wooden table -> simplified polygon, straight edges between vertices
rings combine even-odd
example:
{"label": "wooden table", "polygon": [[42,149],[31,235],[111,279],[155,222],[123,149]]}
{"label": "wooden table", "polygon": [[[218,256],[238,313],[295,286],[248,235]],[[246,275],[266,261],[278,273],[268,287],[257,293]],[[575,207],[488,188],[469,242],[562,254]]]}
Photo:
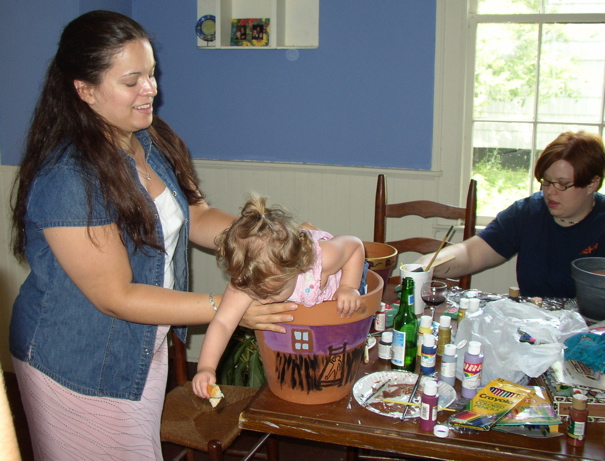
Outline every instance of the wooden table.
{"label": "wooden table", "polygon": [[[287,402],[275,396],[265,384],[240,416],[240,427],[244,429],[352,447],[383,451],[429,459],[470,461],[553,460],[605,460],[605,423],[588,423],[587,439],[583,448],[575,448],[567,445],[565,436],[553,438],[532,438],[493,431],[476,434],[464,434],[451,431],[448,438],[442,439],[419,429],[417,419],[405,422],[371,412],[360,406],[352,396],[330,404],[308,406]],[[370,364],[361,364],[358,378],[375,371],[389,370],[391,366],[378,360],[375,346],[370,355]],[[438,422],[444,421],[450,413],[440,412]],[[565,422],[559,430],[564,431]]]}
{"label": "wooden table", "polygon": [[[375,450],[429,459],[470,461],[553,460],[605,460],[605,423],[588,423],[585,447],[575,448],[567,445],[565,436],[549,438],[531,438],[494,431],[471,434],[466,434],[450,431],[449,437],[442,439],[419,429],[418,420],[402,421],[370,412],[359,405],[355,399],[351,396],[330,404],[308,406],[287,402],[275,396],[265,384],[250,404],[240,416],[240,427],[244,429],[358,448]],[[370,363],[360,365],[357,379],[376,371],[390,370],[390,364],[377,359],[377,346],[370,351]],[[443,422],[452,413],[440,412],[437,422]],[[566,422],[560,426],[561,432],[565,430]]]}

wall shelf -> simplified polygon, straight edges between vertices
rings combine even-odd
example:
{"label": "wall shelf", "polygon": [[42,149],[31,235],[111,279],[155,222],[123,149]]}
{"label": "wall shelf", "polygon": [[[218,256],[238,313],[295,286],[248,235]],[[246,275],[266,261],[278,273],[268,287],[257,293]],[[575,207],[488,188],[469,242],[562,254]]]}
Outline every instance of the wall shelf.
{"label": "wall shelf", "polygon": [[[197,0],[197,20],[206,15],[214,15],[216,19],[216,37],[214,41],[205,41],[197,36],[197,48],[202,49],[252,49],[256,50],[269,49],[308,48],[319,48],[319,0]],[[270,18],[268,46],[231,46],[231,20],[243,18]]]}

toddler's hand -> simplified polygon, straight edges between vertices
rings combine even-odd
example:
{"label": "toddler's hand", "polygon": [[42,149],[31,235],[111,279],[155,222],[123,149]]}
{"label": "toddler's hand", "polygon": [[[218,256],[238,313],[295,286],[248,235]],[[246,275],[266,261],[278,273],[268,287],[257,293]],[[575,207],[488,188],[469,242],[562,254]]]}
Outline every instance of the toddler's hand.
{"label": "toddler's hand", "polygon": [[210,396],[207,389],[209,384],[216,384],[216,374],[214,369],[203,367],[198,370],[192,381],[192,389],[195,395],[201,398],[210,398]]}
{"label": "toddler's hand", "polygon": [[335,298],[337,301],[337,310],[343,318],[347,317],[351,317],[351,315],[361,308],[361,297],[358,290],[350,287],[343,286],[341,285],[337,290],[335,294]]}

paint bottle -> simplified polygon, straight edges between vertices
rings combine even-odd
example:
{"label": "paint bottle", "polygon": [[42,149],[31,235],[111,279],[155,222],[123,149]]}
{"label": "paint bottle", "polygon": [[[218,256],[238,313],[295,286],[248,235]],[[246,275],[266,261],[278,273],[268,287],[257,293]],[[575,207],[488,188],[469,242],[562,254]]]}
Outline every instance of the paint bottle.
{"label": "paint bottle", "polygon": [[437,355],[442,356],[444,352],[445,345],[451,343],[451,334],[452,336],[451,327],[451,317],[444,315],[443,314],[440,318],[437,346]]}
{"label": "paint bottle", "polygon": [[421,373],[428,375],[435,373],[436,363],[436,339],[434,335],[430,334],[424,334],[423,337],[423,341],[421,357],[420,365]]}
{"label": "paint bottle", "polygon": [[444,382],[453,386],[455,385],[456,375],[457,353],[457,348],[455,344],[446,344],[444,348],[444,352],[442,356],[441,364],[440,369],[440,379]]}
{"label": "paint bottle", "polygon": [[509,287],[509,298],[514,301],[517,302],[519,302],[519,295],[520,291],[519,287]]}
{"label": "paint bottle", "polygon": [[391,351],[393,334],[391,330],[382,332],[380,340],[378,344],[378,357],[382,360],[391,361],[392,355]]}
{"label": "paint bottle", "polygon": [[465,398],[470,398],[474,397],[481,383],[481,375],[484,355],[481,352],[481,343],[477,341],[470,341],[468,344],[468,348],[465,354],[464,359],[463,375],[461,395]]}
{"label": "paint bottle", "polygon": [[429,315],[422,315],[420,318],[419,330],[418,331],[418,336],[417,355],[421,357],[421,352],[423,341],[423,334],[432,334],[432,317]]}
{"label": "paint bottle", "polygon": [[381,332],[385,330],[386,328],[386,304],[382,302],[379,309],[375,316],[374,327],[375,331],[377,332]]}
{"label": "paint bottle", "polygon": [[586,425],[588,415],[587,406],[587,397],[582,394],[573,394],[572,406],[569,411],[569,418],[567,426],[567,443],[572,446],[576,447],[580,447],[584,445]]}
{"label": "paint bottle", "polygon": [[459,307],[457,315],[457,322],[460,323],[462,319],[464,319],[466,315],[467,310],[469,306],[469,303],[470,299],[466,298],[460,298],[459,303]]}
{"label": "paint bottle", "polygon": [[394,318],[396,315],[399,309],[399,303],[398,301],[396,302],[391,304],[387,304],[386,307],[386,328],[392,328]]}
{"label": "paint bottle", "polygon": [[480,300],[477,298],[470,298],[469,301],[468,310],[467,308],[466,316],[469,316],[479,311],[480,307]]}
{"label": "paint bottle", "polygon": [[421,397],[420,416],[420,421],[419,426],[422,431],[433,431],[436,422],[438,407],[437,382],[432,379],[427,379],[424,384],[424,389]]}

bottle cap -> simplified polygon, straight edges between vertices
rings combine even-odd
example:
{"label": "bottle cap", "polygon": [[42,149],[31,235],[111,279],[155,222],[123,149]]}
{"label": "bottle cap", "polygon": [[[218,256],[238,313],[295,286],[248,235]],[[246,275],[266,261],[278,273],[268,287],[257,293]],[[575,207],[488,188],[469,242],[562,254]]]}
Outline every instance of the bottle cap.
{"label": "bottle cap", "polygon": [[434,396],[437,395],[437,390],[438,386],[436,381],[432,379],[428,379],[424,384],[424,389],[423,393],[430,396]]}
{"label": "bottle cap", "polygon": [[391,331],[383,331],[381,335],[381,340],[382,342],[391,343],[393,338],[393,332]]}
{"label": "bottle cap", "polygon": [[432,347],[431,348],[435,346],[436,340],[435,336],[431,334],[424,334],[423,337],[423,346],[430,347]]}
{"label": "bottle cap", "polygon": [[428,315],[422,315],[420,319],[420,328],[431,328],[432,326],[432,317]]}
{"label": "bottle cap", "polygon": [[519,293],[520,291],[519,287],[509,287],[509,296],[514,298],[519,297]]}
{"label": "bottle cap", "polygon": [[449,429],[447,426],[443,425],[435,425],[434,427],[434,431],[433,431],[435,436],[441,438],[447,438],[449,434]]}
{"label": "bottle cap", "polygon": [[473,298],[469,300],[468,313],[470,314],[478,311],[480,307],[480,300],[476,298]]}
{"label": "bottle cap", "polygon": [[446,344],[444,347],[444,355],[453,356],[457,353],[457,348],[455,344]]}
{"label": "bottle cap", "polygon": [[459,302],[459,308],[462,309],[468,309],[470,301],[470,299],[466,298],[461,298]]}
{"label": "bottle cap", "polygon": [[577,410],[586,410],[587,404],[587,396],[582,394],[574,394],[573,397],[572,403],[572,407]]}
{"label": "bottle cap", "polygon": [[481,348],[482,344],[480,342],[476,341],[472,341],[468,342],[468,348],[467,350],[469,354],[473,355],[477,355],[481,353]]}
{"label": "bottle cap", "polygon": [[445,315],[441,315],[443,316],[440,316],[440,327],[445,328],[449,328],[451,325],[451,317]]}
{"label": "bottle cap", "polygon": [[381,302],[380,305],[379,312],[386,312],[386,304],[383,302]]}

